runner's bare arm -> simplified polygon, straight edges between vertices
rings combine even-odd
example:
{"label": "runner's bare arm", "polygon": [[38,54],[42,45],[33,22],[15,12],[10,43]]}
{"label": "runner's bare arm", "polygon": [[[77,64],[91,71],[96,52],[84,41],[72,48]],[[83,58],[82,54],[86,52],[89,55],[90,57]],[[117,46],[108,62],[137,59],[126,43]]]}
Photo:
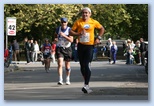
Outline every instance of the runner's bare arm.
{"label": "runner's bare arm", "polygon": [[69,35],[76,36],[81,36],[81,34],[76,32],[72,30],[71,29],[69,33],[71,34]]}
{"label": "runner's bare arm", "polygon": [[105,31],[105,30],[103,26],[99,29],[99,34],[97,35],[101,37],[104,33]]}
{"label": "runner's bare arm", "polygon": [[100,44],[101,37],[103,36],[104,32],[104,27],[103,26],[99,29],[99,33],[97,37],[94,42],[95,45]]}
{"label": "runner's bare arm", "polygon": [[60,35],[67,39],[68,41],[73,42],[73,36],[69,36],[71,35],[67,36],[62,32],[60,32]]}

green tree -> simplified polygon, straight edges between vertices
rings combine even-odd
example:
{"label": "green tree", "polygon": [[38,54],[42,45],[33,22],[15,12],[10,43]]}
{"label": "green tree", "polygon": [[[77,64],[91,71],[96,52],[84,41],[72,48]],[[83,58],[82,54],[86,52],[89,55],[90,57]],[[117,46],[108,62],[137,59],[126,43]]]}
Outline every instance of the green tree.
{"label": "green tree", "polygon": [[[16,38],[20,41],[21,41],[26,37],[33,38],[41,41],[46,37],[53,39],[53,37],[55,30],[60,24],[60,18],[63,17],[67,17],[69,20],[69,26],[72,26],[75,20],[81,17],[81,10],[83,7],[87,7],[91,8],[92,12],[92,18],[93,18],[99,21],[105,28],[105,32],[104,36],[107,37],[110,35],[113,38],[117,38],[118,35],[122,38],[128,38],[137,39],[141,37],[142,37],[147,40],[148,36],[148,5],[146,4],[5,4],[4,7],[4,23],[6,23],[6,17],[16,17],[17,19],[17,34]],[[5,33],[5,28],[6,26],[4,24],[4,31]],[[97,31],[95,31],[95,34],[97,34]]]}
{"label": "green tree", "polygon": [[127,28],[128,29],[127,33],[130,37],[131,38],[136,40],[140,38],[141,37],[142,37],[146,40],[148,40],[148,4],[133,4],[133,5],[131,4],[127,4],[126,7],[126,11],[130,14],[131,18],[130,20],[131,24],[132,25]]}

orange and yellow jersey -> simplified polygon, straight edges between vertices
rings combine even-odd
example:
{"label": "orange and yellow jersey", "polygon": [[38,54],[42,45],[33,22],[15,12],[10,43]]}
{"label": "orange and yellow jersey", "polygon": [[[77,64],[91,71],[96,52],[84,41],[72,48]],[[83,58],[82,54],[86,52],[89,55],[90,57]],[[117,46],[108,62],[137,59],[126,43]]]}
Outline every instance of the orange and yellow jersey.
{"label": "orange and yellow jersey", "polygon": [[73,31],[78,31],[76,32],[81,33],[84,29],[86,31],[86,35],[79,36],[78,38],[80,43],[86,45],[94,45],[94,30],[95,28],[100,29],[102,26],[99,22],[91,18],[87,21],[86,22],[81,19],[83,18],[81,18],[77,20],[74,24],[72,28]]}

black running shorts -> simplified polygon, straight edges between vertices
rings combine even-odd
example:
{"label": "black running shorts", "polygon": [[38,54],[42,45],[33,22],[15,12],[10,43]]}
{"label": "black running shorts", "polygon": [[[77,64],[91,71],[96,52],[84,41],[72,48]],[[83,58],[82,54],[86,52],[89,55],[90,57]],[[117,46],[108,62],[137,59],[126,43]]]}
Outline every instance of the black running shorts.
{"label": "black running shorts", "polygon": [[60,58],[64,58],[65,61],[71,61],[72,57],[72,51],[71,47],[68,48],[58,47],[56,49],[56,55],[57,59]]}
{"label": "black running shorts", "polygon": [[47,53],[49,54],[44,55],[46,54],[43,54],[43,58],[46,59],[51,57],[51,53]]}

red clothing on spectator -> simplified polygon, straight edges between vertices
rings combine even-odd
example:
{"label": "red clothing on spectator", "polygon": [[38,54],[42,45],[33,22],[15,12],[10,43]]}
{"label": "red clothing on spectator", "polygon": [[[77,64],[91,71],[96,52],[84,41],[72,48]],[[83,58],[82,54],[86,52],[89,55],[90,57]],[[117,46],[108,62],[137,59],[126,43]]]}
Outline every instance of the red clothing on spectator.
{"label": "red clothing on spectator", "polygon": [[8,58],[9,54],[9,50],[7,49],[5,49],[4,52],[4,60],[6,60]]}

